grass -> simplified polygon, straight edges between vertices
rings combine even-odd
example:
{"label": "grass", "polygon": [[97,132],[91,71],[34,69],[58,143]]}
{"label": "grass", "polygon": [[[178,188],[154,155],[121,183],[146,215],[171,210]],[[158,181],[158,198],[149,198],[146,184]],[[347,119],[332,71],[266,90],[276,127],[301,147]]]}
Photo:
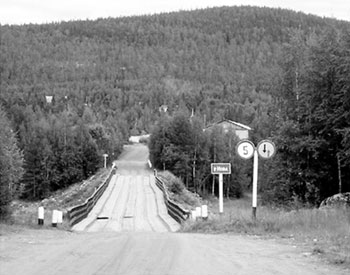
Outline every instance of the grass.
{"label": "grass", "polygon": [[224,214],[218,214],[218,201],[215,199],[209,199],[208,204],[210,213],[208,220],[192,221],[186,222],[183,227],[183,231],[188,232],[217,233],[235,233],[257,235],[267,237],[277,237],[289,240],[308,247],[315,254],[322,256],[330,262],[336,264],[340,264],[350,268],[350,210],[345,208],[302,209],[291,211],[264,206],[259,206],[257,210],[257,219],[253,221],[250,199],[246,198],[238,200],[226,200],[224,203]]}
{"label": "grass", "polygon": [[[64,212],[64,217],[68,208],[82,203],[93,194],[98,187],[102,184],[108,175],[109,170],[105,169],[100,169],[97,173],[86,181],[74,184],[67,188],[56,192],[47,198],[40,201],[30,202],[29,201],[17,200],[13,201],[10,206],[10,215],[4,220],[2,220],[0,225],[4,228],[9,225],[29,227],[30,228],[52,228],[51,222],[52,214],[52,210],[59,210]],[[45,210],[44,222],[44,226],[38,226],[38,207],[43,206]],[[58,225],[59,229],[69,230],[70,228],[68,220],[64,218],[62,224]]]}
{"label": "grass", "polygon": [[168,171],[158,172],[158,176],[164,183],[166,188],[170,199],[182,206],[185,209],[189,210],[201,205],[201,200],[199,196],[199,195],[193,193],[187,190],[181,180],[170,172]]}

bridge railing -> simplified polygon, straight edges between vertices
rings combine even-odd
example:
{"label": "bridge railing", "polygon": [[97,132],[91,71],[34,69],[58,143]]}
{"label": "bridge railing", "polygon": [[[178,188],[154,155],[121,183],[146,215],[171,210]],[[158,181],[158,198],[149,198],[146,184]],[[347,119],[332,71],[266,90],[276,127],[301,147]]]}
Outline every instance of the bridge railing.
{"label": "bridge railing", "polygon": [[184,209],[179,205],[170,199],[168,193],[166,189],[163,181],[156,175],[155,176],[156,181],[155,182],[158,187],[163,193],[166,206],[167,206],[168,214],[173,218],[180,224],[186,220],[190,217],[190,211]]}
{"label": "bridge railing", "polygon": [[72,226],[76,224],[82,220],[87,217],[90,212],[95,205],[106,189],[112,177],[115,173],[116,169],[117,168],[113,165],[106,179],[105,180],[95,191],[84,203],[72,207],[67,210],[67,216],[69,221],[69,225]]}

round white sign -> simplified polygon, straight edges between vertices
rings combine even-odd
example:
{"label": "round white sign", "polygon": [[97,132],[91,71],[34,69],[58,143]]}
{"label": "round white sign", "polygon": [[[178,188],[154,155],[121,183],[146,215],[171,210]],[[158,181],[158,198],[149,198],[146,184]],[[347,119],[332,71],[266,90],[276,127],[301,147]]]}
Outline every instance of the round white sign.
{"label": "round white sign", "polygon": [[249,159],[253,156],[255,148],[253,143],[251,141],[247,140],[243,140],[239,142],[236,147],[236,150],[239,156],[244,159]]}
{"label": "round white sign", "polygon": [[257,150],[260,157],[267,159],[271,158],[276,153],[276,149],[275,145],[272,141],[268,140],[262,140],[257,146]]}

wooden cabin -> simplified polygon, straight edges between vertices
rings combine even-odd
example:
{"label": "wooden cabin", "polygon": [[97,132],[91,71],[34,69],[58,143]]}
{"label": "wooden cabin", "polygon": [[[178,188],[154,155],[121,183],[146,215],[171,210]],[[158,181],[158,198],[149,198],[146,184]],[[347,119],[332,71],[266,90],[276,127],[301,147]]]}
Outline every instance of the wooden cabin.
{"label": "wooden cabin", "polygon": [[240,123],[226,119],[224,119],[216,123],[210,125],[205,128],[204,131],[209,131],[213,129],[215,128],[213,127],[222,127],[224,131],[224,132],[233,131],[240,140],[249,138],[249,131],[253,130],[250,127]]}

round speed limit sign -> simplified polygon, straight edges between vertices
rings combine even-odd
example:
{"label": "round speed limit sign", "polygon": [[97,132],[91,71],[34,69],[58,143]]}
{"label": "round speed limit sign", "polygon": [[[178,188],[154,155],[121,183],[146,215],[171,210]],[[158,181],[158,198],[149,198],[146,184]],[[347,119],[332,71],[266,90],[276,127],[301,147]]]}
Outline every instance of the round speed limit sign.
{"label": "round speed limit sign", "polygon": [[247,140],[243,140],[239,142],[236,147],[236,150],[239,156],[244,159],[249,159],[253,156],[255,148],[254,144],[251,141]]}

